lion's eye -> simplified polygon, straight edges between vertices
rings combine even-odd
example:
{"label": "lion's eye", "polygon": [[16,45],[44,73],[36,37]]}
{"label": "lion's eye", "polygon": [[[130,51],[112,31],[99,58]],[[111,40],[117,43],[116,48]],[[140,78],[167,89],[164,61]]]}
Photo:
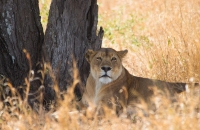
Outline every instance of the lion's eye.
{"label": "lion's eye", "polygon": [[111,61],[116,61],[117,60],[116,57],[112,57]]}
{"label": "lion's eye", "polygon": [[100,57],[95,58],[99,61],[102,61],[102,58]]}

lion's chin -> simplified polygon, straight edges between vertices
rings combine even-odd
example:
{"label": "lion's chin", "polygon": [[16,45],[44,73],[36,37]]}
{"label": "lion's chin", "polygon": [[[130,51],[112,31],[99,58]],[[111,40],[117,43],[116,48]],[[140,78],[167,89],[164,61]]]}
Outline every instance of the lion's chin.
{"label": "lion's chin", "polygon": [[100,82],[104,84],[108,84],[108,83],[112,82],[112,79],[109,77],[101,77],[99,80]]}

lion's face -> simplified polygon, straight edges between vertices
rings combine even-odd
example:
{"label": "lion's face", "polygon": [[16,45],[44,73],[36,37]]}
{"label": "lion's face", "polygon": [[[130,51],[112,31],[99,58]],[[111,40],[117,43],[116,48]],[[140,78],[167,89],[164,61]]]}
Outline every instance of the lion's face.
{"label": "lion's face", "polygon": [[90,69],[91,73],[95,80],[97,80],[104,84],[107,84],[115,80],[121,75],[122,71],[122,58],[126,55],[128,51],[127,50],[121,51],[115,51],[114,49],[108,48],[103,48],[98,51],[96,51],[88,50],[85,57],[90,64]]}

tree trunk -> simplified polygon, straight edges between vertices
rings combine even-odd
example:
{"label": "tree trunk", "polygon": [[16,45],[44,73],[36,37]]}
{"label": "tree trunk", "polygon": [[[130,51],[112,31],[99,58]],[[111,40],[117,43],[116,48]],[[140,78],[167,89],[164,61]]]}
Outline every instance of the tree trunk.
{"label": "tree trunk", "polygon": [[[101,47],[103,34],[103,29],[101,28],[98,34],[98,36],[96,35],[97,29],[98,15],[98,11],[97,0],[53,0],[51,4],[48,22],[47,29],[45,34],[44,43],[44,48],[43,48],[46,52],[47,58],[46,56],[46,60],[50,63],[59,86],[60,91],[64,91],[70,86],[73,81],[73,59],[75,59],[77,68],[79,72],[80,78],[82,82],[79,84],[85,84],[87,78],[89,73],[89,65],[86,61],[84,57],[85,52],[90,48],[96,50]],[[51,87],[53,86],[48,86],[46,89],[46,95],[51,96],[47,98],[55,97]],[[78,97],[82,97],[81,96],[80,88],[76,87],[75,92]],[[50,79],[46,79],[46,83],[49,83]]]}
{"label": "tree trunk", "polygon": [[[20,90],[24,84],[24,80],[29,74],[30,70],[34,70],[37,75],[37,63],[42,61],[42,45],[44,41],[43,49],[46,54],[46,59],[51,65],[60,89],[60,91],[64,91],[70,86],[73,81],[73,59],[75,60],[80,76],[80,84],[84,85],[89,73],[89,65],[83,56],[88,48],[96,50],[101,47],[103,32],[102,28],[101,28],[97,37],[96,33],[97,29],[98,11],[97,0],[87,0],[89,1],[81,0],[53,0],[51,5],[49,19],[45,36],[45,42],[41,22],[40,23],[38,0],[0,0],[0,76],[4,75],[9,78],[13,86]],[[50,80],[47,77],[45,92],[46,98],[51,100],[55,97],[53,88],[49,83]],[[36,92],[42,83],[31,82],[30,92]],[[81,98],[81,93],[77,87],[75,90],[77,96]],[[30,57],[29,58],[26,52],[30,53]],[[23,95],[23,89],[20,94]]]}
{"label": "tree trunk", "polygon": [[[28,75],[30,69],[36,70],[36,65],[41,59],[42,54],[41,53],[44,36],[42,26],[40,20],[39,11],[38,0],[0,0],[0,74],[5,76],[9,78],[13,86],[17,88],[24,84],[24,80]],[[33,85],[30,91],[35,92],[39,86]],[[24,52],[24,48],[30,55],[29,59]]]}

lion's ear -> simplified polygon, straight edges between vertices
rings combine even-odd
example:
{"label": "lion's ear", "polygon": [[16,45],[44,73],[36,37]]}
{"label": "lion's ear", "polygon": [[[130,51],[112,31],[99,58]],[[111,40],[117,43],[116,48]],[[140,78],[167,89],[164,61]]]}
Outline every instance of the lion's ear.
{"label": "lion's ear", "polygon": [[92,56],[96,53],[92,50],[88,49],[88,50],[85,54],[85,56],[86,60],[90,63]]}
{"label": "lion's ear", "polygon": [[128,52],[128,50],[124,50],[122,51],[117,51],[118,54],[121,59],[125,56],[126,56],[126,55]]}

